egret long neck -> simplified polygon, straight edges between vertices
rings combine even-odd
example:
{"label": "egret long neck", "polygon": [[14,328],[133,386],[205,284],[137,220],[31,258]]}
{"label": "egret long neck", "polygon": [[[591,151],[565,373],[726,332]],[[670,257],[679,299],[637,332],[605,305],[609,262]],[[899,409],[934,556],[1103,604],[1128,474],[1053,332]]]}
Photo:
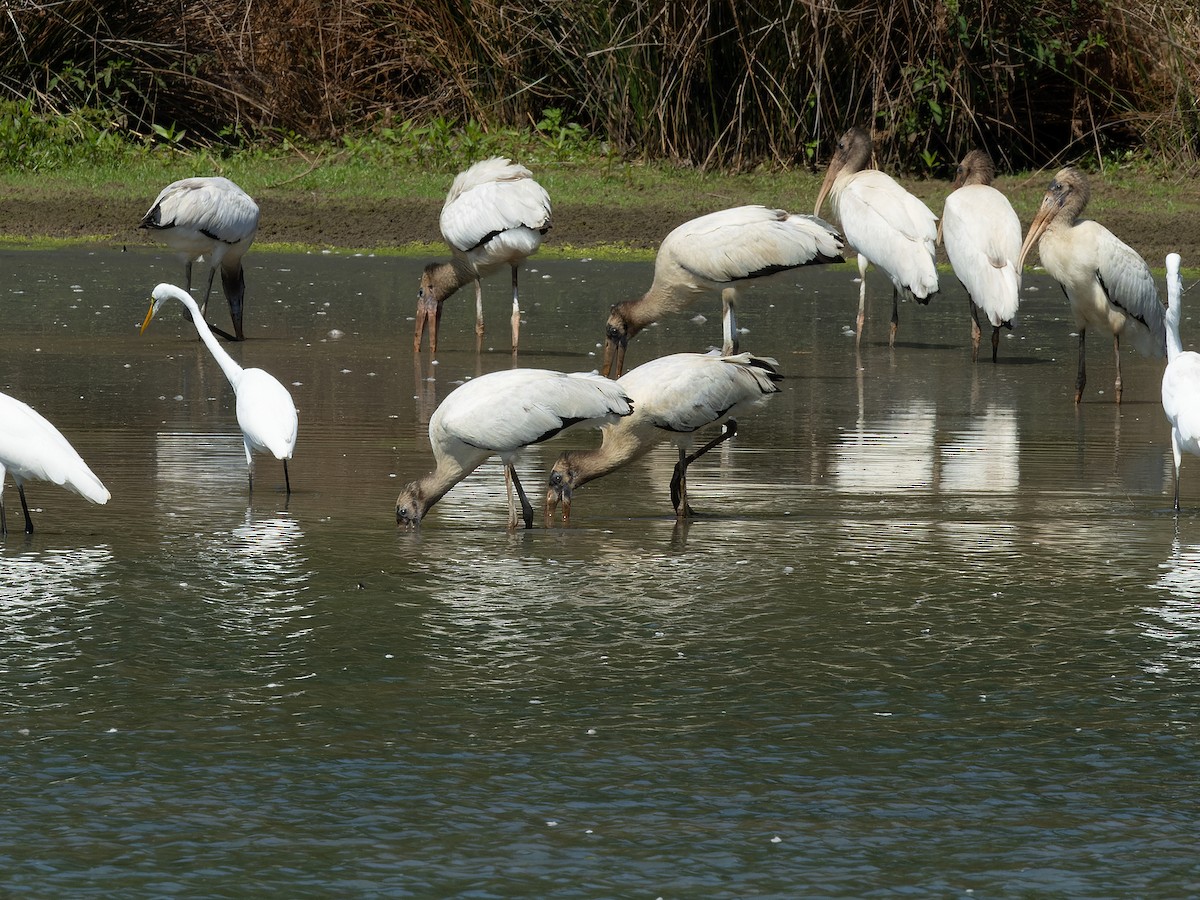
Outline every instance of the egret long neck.
{"label": "egret long neck", "polygon": [[243,368],[225,350],[212,332],[199,309],[194,303],[186,304],[200,337],[231,384],[236,388],[243,374]]}
{"label": "egret long neck", "polygon": [[1165,316],[1166,328],[1166,338],[1168,362],[1173,361],[1183,350],[1180,332],[1180,305],[1177,300],[1169,305]]}

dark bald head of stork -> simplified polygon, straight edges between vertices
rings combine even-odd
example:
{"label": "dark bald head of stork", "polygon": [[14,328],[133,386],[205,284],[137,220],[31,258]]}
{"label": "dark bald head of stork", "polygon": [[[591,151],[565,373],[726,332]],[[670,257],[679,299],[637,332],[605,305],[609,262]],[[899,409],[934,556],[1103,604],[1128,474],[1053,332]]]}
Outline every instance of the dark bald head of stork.
{"label": "dark bald head of stork", "polygon": [[[995,168],[991,157],[985,150],[975,149],[968,152],[959,163],[956,169],[956,173],[951,187],[952,191],[968,185],[991,185],[995,175]],[[939,246],[942,242],[943,226],[944,219],[939,217],[936,240]]]}
{"label": "dark bald head of stork", "polygon": [[627,301],[613,305],[605,329],[605,342],[603,362],[599,370],[601,374],[614,379],[619,378],[623,373],[624,359],[629,340],[642,330],[646,323],[640,320],[636,314],[637,308],[635,301]]}
{"label": "dark bald head of stork", "polygon": [[1045,195],[1023,243],[1017,269],[1022,271],[1027,254],[1038,242],[1047,229],[1060,220],[1068,225],[1072,224],[1086,207],[1090,197],[1090,189],[1087,177],[1082,171],[1074,167],[1065,167],[1056,174]]}
{"label": "dark bald head of stork", "polygon": [[571,453],[567,452],[561,455],[554,464],[549,475],[548,488],[545,503],[545,517],[547,521],[551,520],[555,512],[561,503],[564,524],[569,523],[573,491],[576,485],[576,474],[570,460]]}
{"label": "dark bald head of stork", "polygon": [[855,126],[847,130],[839,140],[817,197],[813,214],[819,216],[823,202],[830,192],[839,174],[844,173],[851,174],[869,167],[872,151],[872,140],[867,131],[861,127]]}
{"label": "dark bald head of stork", "polygon": [[415,529],[419,527],[423,516],[431,504],[426,502],[421,486],[418,482],[412,482],[405,486],[397,497],[395,510],[397,525],[407,530]]}
{"label": "dark bald head of stork", "polygon": [[995,167],[992,159],[986,151],[979,149],[973,149],[965,155],[957,167],[952,189],[956,189],[968,185],[991,185],[995,177]]}

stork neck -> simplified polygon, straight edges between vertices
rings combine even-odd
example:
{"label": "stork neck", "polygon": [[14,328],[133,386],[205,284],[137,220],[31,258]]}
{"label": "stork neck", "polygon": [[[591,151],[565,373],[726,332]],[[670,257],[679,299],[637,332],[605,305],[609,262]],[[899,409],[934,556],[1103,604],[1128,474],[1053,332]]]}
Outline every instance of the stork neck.
{"label": "stork neck", "polygon": [[602,428],[602,444],[599,448],[571,451],[566,454],[571,469],[575,474],[573,485],[577,487],[608,474],[633,460],[645,455],[656,442],[654,433],[626,425],[629,419],[622,419],[619,423]]}

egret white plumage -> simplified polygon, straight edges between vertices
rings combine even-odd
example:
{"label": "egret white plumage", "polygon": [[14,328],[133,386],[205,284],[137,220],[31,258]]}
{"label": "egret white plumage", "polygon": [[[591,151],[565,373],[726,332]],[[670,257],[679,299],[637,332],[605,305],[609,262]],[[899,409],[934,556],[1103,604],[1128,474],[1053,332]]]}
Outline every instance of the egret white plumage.
{"label": "egret white plumage", "polygon": [[0,536],[8,534],[3,498],[5,472],[10,473],[17,488],[25,520],[25,533],[33,533],[34,529],[23,485],[29,481],[48,481],[67,488],[95,504],[106,504],[111,494],[57,428],[28,404],[0,392]]}
{"label": "egret white plumage", "polygon": [[1086,380],[1085,339],[1088,327],[1103,329],[1112,334],[1116,373],[1114,385],[1116,403],[1120,404],[1122,393],[1120,343],[1123,336],[1129,339],[1142,355],[1160,357],[1166,353],[1165,313],[1149,268],[1140,255],[1097,222],[1077,219],[1086,206],[1091,192],[1086,175],[1072,166],[1057,172],[1024,239],[1018,264],[1020,270],[1030,250],[1037,244],[1044,269],[1062,286],[1074,314],[1078,333],[1078,361],[1075,402],[1080,404]]}
{"label": "egret white plumage", "polygon": [[1008,199],[992,185],[995,170],[991,157],[984,151],[976,149],[969,152],[958,166],[952,192],[946,199],[939,229],[949,258],[956,275],[967,291],[972,319],[972,359],[977,359],[981,333],[978,313],[982,309],[992,327],[992,360],[997,361],[1000,327],[1011,328],[1019,305],[1021,270],[1018,266],[1022,240],[1021,224]]}
{"label": "egret white plumage", "polygon": [[865,318],[866,272],[872,262],[886,274],[893,284],[893,307],[888,343],[893,346],[898,328],[898,302],[903,297],[926,305],[939,290],[936,266],[936,216],[925,204],[882,171],[869,167],[872,150],[871,138],[863,128],[851,127],[839,140],[816,200],[814,214],[818,214],[827,195],[848,243],[857,252],[860,281],[860,301],[856,329],[856,343],[860,341]]}
{"label": "egret white plumage", "polygon": [[526,529],[532,527],[533,511],[514,469],[515,457],[524,447],[547,440],[572,426],[599,426],[632,413],[631,401],[620,384],[593,373],[564,373],[550,370],[519,368],[489,373],[461,384],[445,398],[431,417],[428,430],[437,468],[403,488],[396,501],[396,524],[416,528],[430,508],[450,490],[494,454],[504,462],[509,505],[509,528],[517,528],[517,512],[513,496],[514,487],[520,499]]}
{"label": "egret white plumage", "polygon": [[[782,379],[775,360],[759,358],[746,353],[729,356],[681,352],[649,361],[624,374],[617,382],[633,401],[633,414],[603,428],[600,448],[564,452],[551,468],[545,514],[550,517],[561,502],[564,522],[569,521],[574,490],[640,457],[663,440],[671,440],[678,448],[679,460],[674,469],[670,487],[677,518],[683,519],[694,514],[687,502],[686,472],[689,465],[702,455],[736,434],[738,418],[780,390],[776,383]],[[709,425],[724,424],[721,432],[694,452],[690,452],[697,431]]]}
{"label": "egret white plumage", "polygon": [[151,305],[141,327],[142,334],[166,301],[173,299],[181,302],[190,314],[200,337],[208,348],[235,392],[237,420],[242,433],[248,469],[249,485],[253,489],[254,465],[252,451],[267,452],[283,462],[286,494],[291,494],[287,462],[293,455],[298,429],[298,415],[290,393],[276,378],[260,368],[243,368],[223,349],[212,333],[194,299],[190,294],[173,285],[159,284],[154,290]]}
{"label": "egret white plumage", "polygon": [[200,305],[202,317],[206,314],[215,272],[220,269],[223,289],[229,305],[234,331],[233,337],[219,329],[214,329],[227,339],[243,341],[243,312],[245,281],[242,258],[253,242],[259,225],[259,209],[254,200],[232,181],[222,177],[193,177],[174,182],[163,189],[138,226],[156,232],[179,256],[185,267],[186,291],[191,292],[193,263],[202,257],[208,260],[209,272],[204,295]]}
{"label": "egret white plumage", "polygon": [[520,312],[518,288],[518,268],[525,259],[538,250],[551,225],[551,205],[549,195],[526,168],[500,156],[476,163],[455,178],[440,215],[440,231],[453,253],[451,260],[429,264],[423,271],[419,287],[413,351],[420,352],[423,331],[428,325],[430,352],[436,352],[438,327],[444,301],[467,283],[474,282],[476,295],[476,333],[480,341],[484,332],[481,279],[507,264],[512,270],[512,348],[515,352],[519,342]]}
{"label": "egret white plumage", "polygon": [[1180,332],[1182,283],[1180,273],[1180,256],[1176,252],[1166,256],[1168,305],[1165,318],[1166,342],[1168,362],[1162,380],[1162,404],[1167,417],[1171,424],[1171,431],[1175,478],[1174,485],[1174,509],[1179,510],[1179,477],[1183,450],[1200,457],[1200,353],[1183,350]]}
{"label": "egret white plumage", "polygon": [[667,235],[656,254],[654,278],[650,288],[641,298],[613,305],[607,322],[604,358],[600,372],[615,378],[622,374],[627,342],[645,327],[668,314],[680,311],[705,294],[721,293],[723,312],[723,353],[727,355],[738,352],[736,306],[739,290],[803,266],[841,261],[842,239],[834,227],[814,216],[790,214],[783,210],[751,205],[711,213],[683,223]]}

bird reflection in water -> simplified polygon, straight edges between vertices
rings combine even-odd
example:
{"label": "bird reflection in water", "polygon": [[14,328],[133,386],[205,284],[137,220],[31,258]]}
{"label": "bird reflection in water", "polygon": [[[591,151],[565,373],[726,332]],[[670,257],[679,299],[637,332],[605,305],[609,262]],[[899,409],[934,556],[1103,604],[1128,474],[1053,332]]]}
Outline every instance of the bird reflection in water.
{"label": "bird reflection in water", "polygon": [[1151,617],[1144,622],[1143,634],[1155,640],[1160,651],[1156,660],[1147,662],[1145,667],[1157,674],[1167,674],[1173,666],[1183,666],[1190,670],[1200,669],[1200,544],[1182,544],[1177,533],[1173,539],[1170,557],[1160,565],[1161,573],[1153,586],[1165,593],[1161,604],[1147,607],[1143,610]]}

